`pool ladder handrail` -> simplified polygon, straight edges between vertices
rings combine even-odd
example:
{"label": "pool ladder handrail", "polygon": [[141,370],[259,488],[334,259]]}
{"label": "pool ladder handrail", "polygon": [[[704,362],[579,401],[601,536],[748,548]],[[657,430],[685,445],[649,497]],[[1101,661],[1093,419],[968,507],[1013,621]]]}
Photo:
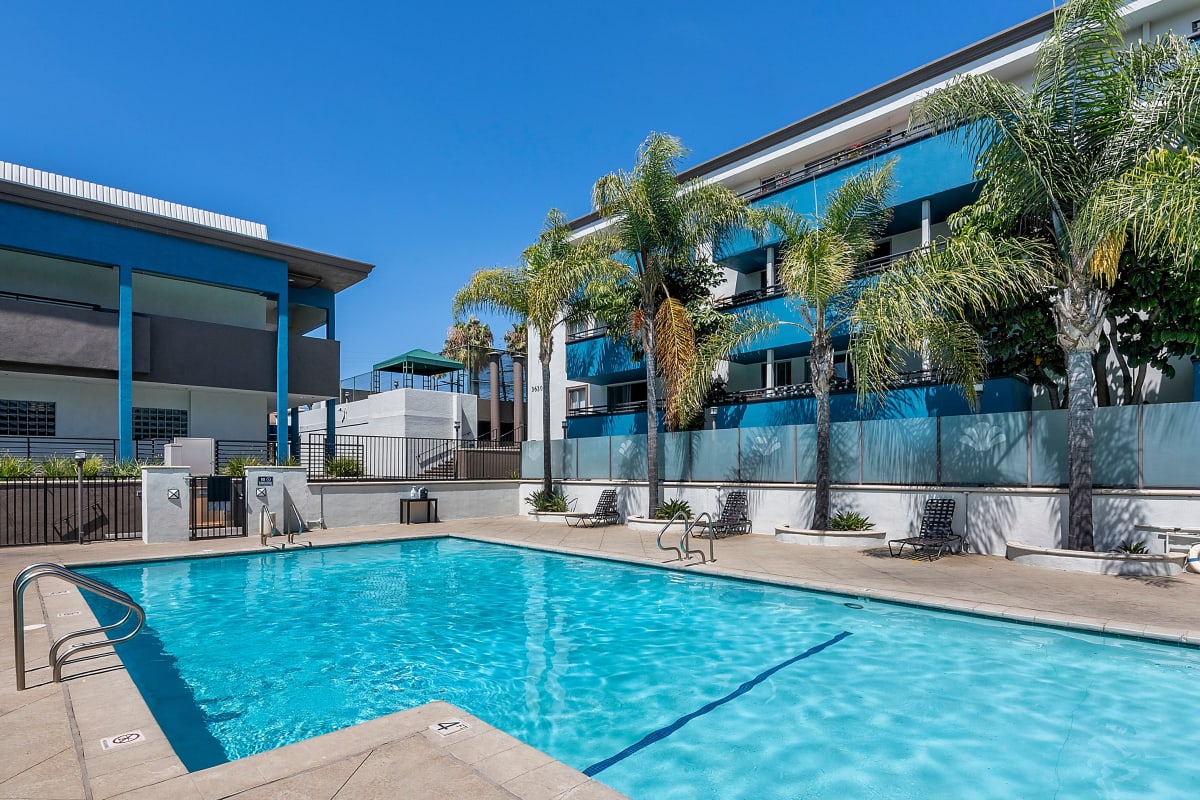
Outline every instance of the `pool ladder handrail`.
{"label": "pool ladder handrail", "polygon": [[[146,619],[144,609],[128,594],[107,584],[87,577],[60,565],[48,562],[41,562],[26,567],[14,578],[13,589],[14,654],[15,658],[16,688],[23,691],[26,687],[23,594],[28,585],[47,575],[59,578],[82,590],[86,590],[125,607],[126,615],[118,622],[72,632],[59,637],[51,646],[48,662],[53,669],[52,676],[54,682],[62,682],[62,667],[77,660],[73,657],[83,652],[128,641],[142,629]],[[81,637],[113,630],[125,624],[132,616],[136,616],[137,623],[132,631],[118,638],[75,645],[65,652],[60,652],[68,641]]]}
{"label": "pool ladder handrail", "polygon": [[[666,523],[660,531],[657,540],[658,549],[666,551],[671,549],[677,553],[677,561],[690,561],[693,554],[700,555],[702,564],[715,562],[713,551],[713,542],[715,538],[712,528],[713,521],[710,512],[703,512],[695,518],[690,520],[684,511],[678,511]],[[692,530],[698,526],[702,520],[707,520],[706,525],[709,531],[709,540],[710,546],[707,560],[702,550],[689,548],[689,544]],[[662,539],[673,523],[678,520],[685,521],[685,528],[681,536],[678,547],[663,544]]]}

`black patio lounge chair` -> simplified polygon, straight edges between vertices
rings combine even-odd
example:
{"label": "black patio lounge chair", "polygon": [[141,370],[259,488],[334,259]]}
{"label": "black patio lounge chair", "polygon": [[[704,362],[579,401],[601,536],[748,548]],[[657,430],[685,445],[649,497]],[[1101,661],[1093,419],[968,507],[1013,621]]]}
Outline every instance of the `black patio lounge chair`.
{"label": "black patio lounge chair", "polygon": [[590,513],[571,513],[566,515],[567,523],[574,527],[593,527],[620,523],[620,517],[617,508],[617,493],[615,489],[609,489],[602,492],[594,511]]}
{"label": "black patio lounge chair", "polygon": [[919,557],[923,555],[929,561],[939,558],[947,552],[963,551],[963,537],[953,532],[952,523],[955,500],[947,498],[931,498],[926,501],[922,515],[920,531],[916,537],[894,540],[888,543],[890,553],[894,557],[902,556],[906,545],[911,546],[914,554]]}
{"label": "black patio lounge chair", "polygon": [[[747,513],[748,499],[747,492],[742,490],[735,490],[730,492],[721,508],[719,516],[711,525],[712,534],[717,538],[747,533],[751,531],[752,523]],[[696,533],[701,538],[707,538],[708,531]]]}

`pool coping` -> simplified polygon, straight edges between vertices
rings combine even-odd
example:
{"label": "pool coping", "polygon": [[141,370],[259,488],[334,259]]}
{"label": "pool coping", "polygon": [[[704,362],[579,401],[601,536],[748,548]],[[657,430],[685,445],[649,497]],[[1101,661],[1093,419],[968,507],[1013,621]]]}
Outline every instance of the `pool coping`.
{"label": "pool coping", "polygon": [[[212,800],[259,786],[277,786],[362,756],[358,767],[389,748],[419,747],[443,757],[443,766],[459,780],[474,780],[479,790],[502,792],[499,797],[546,798],[614,798],[622,795],[458,709],[443,703],[429,704],[202,771],[187,773],[161,732],[120,660],[106,671],[39,688],[62,694],[88,799],[158,797],[169,786],[173,797]],[[992,603],[976,603],[935,595],[792,577],[714,564],[664,563],[647,554],[606,552],[586,546],[572,547],[522,539],[519,532],[479,532],[460,529],[453,522],[440,524],[437,532],[341,529],[345,541],[313,543],[316,549],[428,539],[453,538],[670,570],[825,593],[856,600],[875,600],[914,607],[1121,638],[1139,639],[1191,648],[1200,646],[1200,625],[1196,630],[1141,624]],[[486,733],[473,747],[500,747],[507,754],[485,768],[454,753],[454,741],[439,750],[427,741],[432,735],[420,726],[430,714],[444,718],[448,714],[468,722],[475,734],[456,741],[464,743]],[[213,551],[166,555],[131,553],[129,558],[86,559],[86,552],[59,552],[61,563],[73,566],[143,563],[263,553],[257,542],[244,539]],[[59,594],[37,587],[48,629],[66,598],[73,598],[89,616],[90,610],[77,590]],[[98,752],[100,738],[135,729],[142,729],[149,741],[127,749]],[[353,752],[331,765],[323,754]],[[339,793],[339,797],[392,796],[388,794]],[[49,644],[32,647],[30,656],[43,656]]]}

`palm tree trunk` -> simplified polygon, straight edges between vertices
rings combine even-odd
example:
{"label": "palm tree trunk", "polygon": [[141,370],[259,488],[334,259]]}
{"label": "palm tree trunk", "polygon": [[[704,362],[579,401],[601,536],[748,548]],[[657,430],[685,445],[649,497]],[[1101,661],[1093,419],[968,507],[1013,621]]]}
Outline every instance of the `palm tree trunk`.
{"label": "palm tree trunk", "polygon": [[813,518],[810,527],[816,530],[824,530],[828,527],[831,487],[830,442],[831,432],[830,389],[833,370],[832,347],[826,342],[817,340],[822,337],[817,333],[810,351],[810,362],[813,372],[812,379],[814,395],[816,402],[816,452],[814,506]]}
{"label": "palm tree trunk", "polygon": [[646,372],[647,465],[648,499],[649,507],[647,517],[652,518],[660,505],[659,464],[659,446],[657,416],[657,398],[655,346],[656,342],[653,315],[647,312],[643,323],[642,334]]}
{"label": "palm tree trunk", "polygon": [[1076,268],[1055,303],[1058,340],[1064,351],[1067,373],[1069,511],[1067,545],[1069,549],[1090,551],[1094,549],[1092,503],[1095,388],[1096,376],[1093,365],[1093,354],[1097,351],[1104,324],[1109,299],[1107,294],[1094,286],[1086,272]]}
{"label": "palm tree trunk", "polygon": [[543,475],[542,488],[546,495],[552,494],[552,459],[550,439],[551,435],[551,411],[550,407],[551,387],[550,354],[543,349],[540,360],[542,377],[542,424],[543,456]]}
{"label": "palm tree trunk", "polygon": [[1095,375],[1090,351],[1068,350],[1066,354],[1069,393],[1068,398],[1069,525],[1067,548],[1074,550],[1092,551],[1094,547],[1092,504],[1093,473],[1094,413]]}

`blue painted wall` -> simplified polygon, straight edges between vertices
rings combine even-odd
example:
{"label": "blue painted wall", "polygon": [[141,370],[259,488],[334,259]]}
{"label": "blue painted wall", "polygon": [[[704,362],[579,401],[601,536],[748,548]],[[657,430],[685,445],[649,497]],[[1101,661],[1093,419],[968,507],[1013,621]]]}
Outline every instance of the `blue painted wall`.
{"label": "blue painted wall", "polygon": [[567,359],[566,371],[568,380],[584,380],[592,384],[610,384],[634,381],[645,378],[645,369],[643,365],[633,361],[631,350],[624,344],[603,336],[568,343],[566,347]]}
{"label": "blue painted wall", "polygon": [[[569,417],[567,429],[568,439],[624,435],[640,435],[646,433],[646,414],[642,412],[635,413],[576,417]],[[663,416],[660,411],[658,422],[660,431],[663,429]]]}
{"label": "blue painted wall", "polygon": [[[834,394],[831,398],[831,417],[833,422],[887,419],[929,418],[973,413],[957,387],[950,385],[935,385],[892,390],[879,402],[859,408],[855,393]],[[719,406],[715,426],[720,429],[815,424],[816,400],[808,397]],[[568,438],[645,434],[645,413],[568,417]],[[1031,390],[1028,384],[1014,378],[999,378],[986,381],[980,397],[980,413],[1025,412],[1031,409]],[[661,412],[658,427],[663,428]]]}
{"label": "blue painted wall", "polygon": [[[925,138],[882,154],[874,159],[868,159],[834,170],[752,203],[756,206],[785,204],[806,215],[817,217],[817,203],[824,204],[826,198],[849,178],[869,167],[894,157],[899,159],[894,172],[897,182],[897,189],[893,196],[893,205],[897,206],[907,202],[923,199],[940,192],[973,183],[973,162],[965,155],[961,146],[943,135]],[[748,232],[744,232],[725,244],[716,255],[718,260],[756,250],[759,246]],[[769,236],[763,244],[770,245],[778,240]]]}
{"label": "blue painted wall", "polygon": [[[864,420],[918,418],[961,415],[973,413],[957,387],[950,385],[936,385],[891,390],[879,401],[860,407],[855,393],[834,394],[831,398],[831,421],[836,422]],[[717,428],[762,427],[816,423],[816,398],[806,397],[723,406],[718,407]],[[1028,385],[1014,378],[1001,378],[986,381],[980,399],[980,413],[1029,411],[1032,391]]]}

